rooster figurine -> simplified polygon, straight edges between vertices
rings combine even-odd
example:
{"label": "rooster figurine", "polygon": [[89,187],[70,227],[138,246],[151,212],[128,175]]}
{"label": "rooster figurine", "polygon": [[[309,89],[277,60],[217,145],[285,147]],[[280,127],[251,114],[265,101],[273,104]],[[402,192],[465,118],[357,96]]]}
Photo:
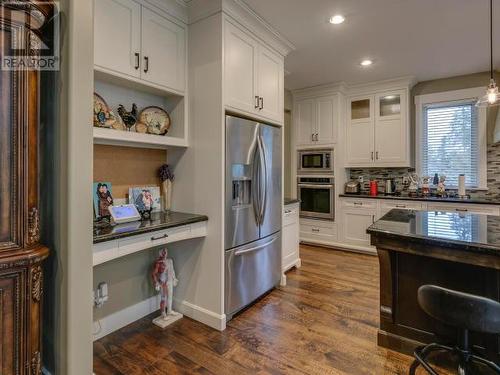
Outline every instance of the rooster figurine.
{"label": "rooster figurine", "polygon": [[137,120],[137,106],[134,102],[132,105],[132,109],[130,112],[126,111],[125,107],[124,106],[120,104],[117,109],[118,115],[122,118],[123,122],[129,131],[136,124]]}

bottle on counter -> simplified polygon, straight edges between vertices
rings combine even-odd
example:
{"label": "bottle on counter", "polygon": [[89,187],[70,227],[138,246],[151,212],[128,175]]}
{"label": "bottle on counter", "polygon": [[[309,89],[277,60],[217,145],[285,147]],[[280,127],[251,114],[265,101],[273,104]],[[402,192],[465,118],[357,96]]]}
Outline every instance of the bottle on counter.
{"label": "bottle on counter", "polygon": [[378,181],[376,180],[370,180],[370,185],[369,183],[370,189],[370,195],[373,196],[377,196],[378,194]]}
{"label": "bottle on counter", "polygon": [[459,197],[464,197],[466,196],[465,183],[465,174],[460,174],[458,178],[458,193]]}

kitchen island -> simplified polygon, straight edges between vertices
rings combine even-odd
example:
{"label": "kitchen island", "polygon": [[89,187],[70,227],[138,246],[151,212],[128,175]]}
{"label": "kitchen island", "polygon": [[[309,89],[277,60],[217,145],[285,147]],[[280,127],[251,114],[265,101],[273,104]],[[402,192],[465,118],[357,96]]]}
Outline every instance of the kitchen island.
{"label": "kitchen island", "polygon": [[[429,342],[456,343],[457,332],[452,328],[444,325],[430,317],[418,306],[417,291],[421,285],[431,284],[487,297],[496,300],[500,300],[500,217],[477,214],[402,210],[395,209],[388,213],[369,227],[367,231],[371,236],[371,244],[377,248],[380,266],[380,325],[378,335],[378,345],[410,354],[416,346]],[[477,352],[495,361],[500,361],[500,341],[498,335],[480,335],[472,333],[471,340]]]}

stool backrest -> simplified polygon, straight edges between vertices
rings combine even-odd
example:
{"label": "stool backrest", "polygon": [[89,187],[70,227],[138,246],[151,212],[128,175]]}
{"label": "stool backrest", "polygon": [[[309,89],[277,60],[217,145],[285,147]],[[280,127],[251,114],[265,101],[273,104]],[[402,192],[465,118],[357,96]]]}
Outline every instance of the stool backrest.
{"label": "stool backrest", "polygon": [[483,297],[448,289],[433,285],[422,285],[418,291],[418,301],[421,307],[427,314],[444,323],[452,326],[477,332],[498,334],[500,331],[500,303],[496,301]]}

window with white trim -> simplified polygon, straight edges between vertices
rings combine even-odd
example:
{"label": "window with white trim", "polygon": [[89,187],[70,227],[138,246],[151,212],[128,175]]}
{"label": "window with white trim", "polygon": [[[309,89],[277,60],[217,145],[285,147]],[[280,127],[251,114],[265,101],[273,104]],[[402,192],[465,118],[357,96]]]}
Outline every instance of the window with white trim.
{"label": "window with white trim", "polygon": [[[476,98],[443,101],[439,99],[447,99],[446,93],[434,95],[427,95],[417,101],[420,121],[420,130],[417,134],[417,144],[419,157],[417,166],[418,172],[421,176],[445,175],[447,188],[456,188],[458,184],[458,175],[465,174],[466,188],[479,189],[486,188],[486,153],[485,130],[485,117],[475,105]],[[450,99],[456,99],[458,92],[451,92]]]}

